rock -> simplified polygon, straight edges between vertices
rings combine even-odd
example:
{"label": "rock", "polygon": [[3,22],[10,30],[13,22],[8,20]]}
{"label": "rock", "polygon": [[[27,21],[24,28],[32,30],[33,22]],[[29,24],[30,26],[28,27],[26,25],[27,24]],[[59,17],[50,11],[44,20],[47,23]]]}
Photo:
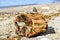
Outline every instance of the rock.
{"label": "rock", "polygon": [[[14,23],[16,27],[16,32],[18,35],[27,36],[25,37],[30,37],[38,34],[46,31],[47,29],[47,23],[42,14],[38,14],[37,12],[33,14],[20,14],[15,17],[14,22]],[[25,26],[20,26],[23,24]],[[19,23],[20,23],[20,24],[19,25]]]}
{"label": "rock", "polygon": [[34,6],[32,11],[37,12],[37,10]]}

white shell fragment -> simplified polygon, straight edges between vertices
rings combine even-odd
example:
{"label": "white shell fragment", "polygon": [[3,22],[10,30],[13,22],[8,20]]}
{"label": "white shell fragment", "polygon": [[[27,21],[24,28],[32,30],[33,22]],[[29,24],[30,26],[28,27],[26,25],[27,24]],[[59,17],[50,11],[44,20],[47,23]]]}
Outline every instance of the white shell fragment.
{"label": "white shell fragment", "polygon": [[41,38],[41,40],[51,40],[48,38]]}

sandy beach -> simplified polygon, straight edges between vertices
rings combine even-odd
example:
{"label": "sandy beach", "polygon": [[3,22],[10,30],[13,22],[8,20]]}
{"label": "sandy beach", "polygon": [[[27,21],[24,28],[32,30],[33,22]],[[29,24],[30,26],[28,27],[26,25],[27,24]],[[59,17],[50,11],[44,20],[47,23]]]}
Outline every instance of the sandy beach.
{"label": "sandy beach", "polygon": [[[38,12],[44,15],[49,15],[47,16],[51,15],[53,16],[51,16],[51,19],[48,18],[50,17],[46,18],[45,16],[47,23],[48,21],[48,30],[45,32],[38,35],[34,37],[29,38],[25,37],[22,37],[21,40],[41,40],[43,38],[48,38],[50,40],[60,40],[60,3],[56,3],[54,4],[41,5],[33,5],[27,6],[23,6],[19,7],[21,6],[16,7],[2,8],[0,8],[0,38],[3,38],[1,40],[7,37],[12,30],[11,36],[12,35],[13,38],[16,34],[14,34],[15,32],[15,27],[13,23],[12,22],[14,21],[12,21],[14,18],[17,13],[18,15],[18,12],[27,13],[34,12],[32,11],[33,7],[37,7],[35,8],[39,11]],[[4,20],[2,21],[1,17],[2,19],[2,15],[3,16],[4,16]],[[10,18],[5,18],[9,16],[10,16]],[[5,15],[6,13],[9,15]],[[51,14],[55,14],[57,15],[53,15]],[[13,24],[13,28],[12,26]],[[13,14],[13,15],[12,16],[12,14]],[[10,26],[9,27],[9,25],[10,25]],[[4,14],[4,15],[3,15],[3,14]]]}

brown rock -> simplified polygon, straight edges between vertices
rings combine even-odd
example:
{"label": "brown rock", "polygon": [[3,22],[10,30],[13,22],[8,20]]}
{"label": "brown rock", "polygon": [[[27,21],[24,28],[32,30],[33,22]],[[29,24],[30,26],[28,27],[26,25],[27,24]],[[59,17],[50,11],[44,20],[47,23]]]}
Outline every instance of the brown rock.
{"label": "brown rock", "polygon": [[19,35],[29,37],[36,35],[42,32],[45,32],[47,29],[47,23],[42,14],[34,13],[36,14],[21,14],[16,16],[14,20],[14,23],[16,27],[16,33]]}

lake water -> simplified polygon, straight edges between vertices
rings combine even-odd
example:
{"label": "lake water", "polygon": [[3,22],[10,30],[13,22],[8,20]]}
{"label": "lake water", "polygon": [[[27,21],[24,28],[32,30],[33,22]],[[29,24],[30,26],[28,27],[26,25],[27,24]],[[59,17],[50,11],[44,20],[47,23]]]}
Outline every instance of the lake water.
{"label": "lake water", "polygon": [[21,5],[33,4],[48,4],[52,3],[59,2],[60,0],[0,0],[0,7],[10,6]]}

